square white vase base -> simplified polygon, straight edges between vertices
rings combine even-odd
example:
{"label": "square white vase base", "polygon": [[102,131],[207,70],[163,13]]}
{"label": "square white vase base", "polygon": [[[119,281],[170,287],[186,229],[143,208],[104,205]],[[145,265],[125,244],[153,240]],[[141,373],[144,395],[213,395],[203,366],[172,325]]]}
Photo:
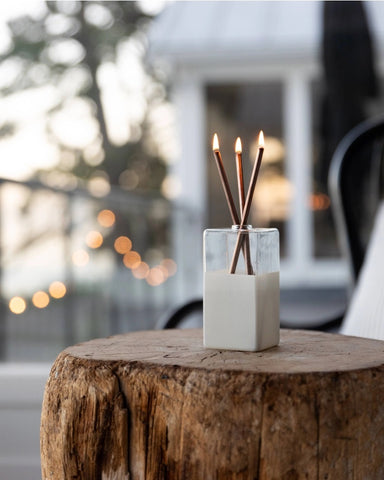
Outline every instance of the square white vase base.
{"label": "square white vase base", "polygon": [[278,345],[280,324],[279,319],[279,302],[280,298],[279,281],[279,271],[260,275],[244,275],[232,274],[222,271],[214,271],[204,273],[204,346],[208,348],[250,351],[260,351]]}

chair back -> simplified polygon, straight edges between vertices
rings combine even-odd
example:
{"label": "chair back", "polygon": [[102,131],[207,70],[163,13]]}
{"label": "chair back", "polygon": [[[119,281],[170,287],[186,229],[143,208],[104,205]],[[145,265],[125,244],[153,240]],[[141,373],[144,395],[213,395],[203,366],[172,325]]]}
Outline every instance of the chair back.
{"label": "chair back", "polygon": [[329,186],[338,237],[343,254],[349,261],[353,289],[353,293],[341,326],[341,333],[350,335],[384,340],[384,203],[383,199],[384,181],[383,171],[384,137],[384,115],[360,123],[345,136],[339,145],[332,159],[329,177]]}
{"label": "chair back", "polygon": [[354,286],[359,275],[373,227],[375,216],[384,191],[383,170],[384,136],[384,115],[360,123],[346,135],[340,143],[333,156],[331,163],[328,183],[338,238],[343,256],[348,259],[351,273],[352,286]]}

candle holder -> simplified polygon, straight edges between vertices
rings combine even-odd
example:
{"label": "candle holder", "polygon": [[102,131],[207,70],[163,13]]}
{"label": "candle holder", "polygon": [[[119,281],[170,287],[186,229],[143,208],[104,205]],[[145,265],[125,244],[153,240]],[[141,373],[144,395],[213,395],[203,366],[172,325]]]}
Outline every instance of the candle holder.
{"label": "candle holder", "polygon": [[[280,298],[279,277],[279,231],[274,228],[258,228],[234,226],[230,229],[208,229],[204,231],[204,336],[204,346],[208,348],[250,351],[259,351],[278,345],[280,324],[279,319],[279,302]],[[235,249],[241,249],[233,274],[233,257]]]}

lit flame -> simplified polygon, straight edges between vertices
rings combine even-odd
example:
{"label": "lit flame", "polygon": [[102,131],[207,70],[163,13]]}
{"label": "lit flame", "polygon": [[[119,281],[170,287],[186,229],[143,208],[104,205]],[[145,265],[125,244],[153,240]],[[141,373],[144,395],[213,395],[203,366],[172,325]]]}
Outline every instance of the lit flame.
{"label": "lit flame", "polygon": [[242,145],[240,137],[238,137],[236,141],[235,148],[235,152],[238,153],[242,153]]}
{"label": "lit flame", "polygon": [[259,147],[264,148],[264,135],[262,129],[259,134],[258,142],[259,146]]}
{"label": "lit flame", "polygon": [[215,133],[213,137],[213,141],[212,146],[213,151],[219,151],[219,142],[217,134]]}

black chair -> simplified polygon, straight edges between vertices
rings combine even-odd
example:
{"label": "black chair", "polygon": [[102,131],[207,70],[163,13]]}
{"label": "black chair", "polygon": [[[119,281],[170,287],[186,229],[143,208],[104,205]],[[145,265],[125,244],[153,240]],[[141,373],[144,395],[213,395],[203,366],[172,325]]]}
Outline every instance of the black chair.
{"label": "black chair", "polygon": [[[351,130],[342,140],[336,150],[331,161],[328,182],[332,208],[335,221],[337,235],[342,254],[347,259],[351,274],[351,288],[352,292],[362,266],[370,235],[373,226],[375,214],[380,201],[383,196],[384,178],[383,156],[384,152],[384,115],[363,122]],[[175,308],[159,321],[158,328],[179,328],[189,315],[199,313],[202,318],[203,299],[194,299],[180,306]],[[339,328],[344,317],[344,312],[334,317],[321,320],[319,324],[313,326],[303,325],[292,327],[292,321],[281,319],[281,327],[300,328],[328,331],[333,331]]]}
{"label": "black chair", "polygon": [[169,312],[167,312],[163,318],[161,318],[156,328],[162,329],[166,329],[179,328],[186,319],[195,314],[201,316],[202,321],[203,305],[203,300],[200,298],[189,301],[180,306],[176,307]]}
{"label": "black chair", "polygon": [[352,288],[356,282],[361,269],[372,229],[375,216],[379,202],[383,198],[384,178],[383,156],[384,152],[384,114],[363,122],[351,130],[342,140],[336,150],[331,162],[328,182],[337,234],[342,254],[348,261],[351,273]]}

